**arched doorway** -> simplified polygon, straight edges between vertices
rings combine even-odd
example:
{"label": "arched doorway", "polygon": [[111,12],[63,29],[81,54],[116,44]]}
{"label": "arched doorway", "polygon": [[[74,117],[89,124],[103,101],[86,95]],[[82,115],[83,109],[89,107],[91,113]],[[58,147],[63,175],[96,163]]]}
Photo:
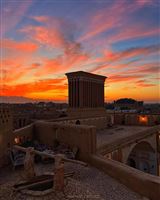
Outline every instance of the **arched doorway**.
{"label": "arched doorway", "polygon": [[151,145],[147,142],[141,142],[137,144],[136,144],[129,155],[127,162],[128,165],[132,167],[140,170],[144,172],[156,175],[157,173],[157,161],[155,152]]}

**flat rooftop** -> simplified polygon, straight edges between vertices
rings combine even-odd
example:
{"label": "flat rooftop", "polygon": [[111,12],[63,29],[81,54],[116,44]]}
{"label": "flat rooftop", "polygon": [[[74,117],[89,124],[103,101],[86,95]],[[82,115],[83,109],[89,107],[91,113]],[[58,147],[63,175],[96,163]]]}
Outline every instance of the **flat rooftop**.
{"label": "flat rooftop", "polygon": [[[70,163],[65,163],[65,172],[76,172],[72,178],[69,178],[67,184],[65,188],[64,193],[58,193],[60,194],[54,193],[49,197],[48,196],[42,197],[34,197],[26,196],[26,194],[22,194],[18,192],[16,193],[13,192],[12,187],[15,184],[19,183],[19,181],[22,181],[23,175],[23,168],[19,169],[18,168],[14,171],[9,168],[2,169],[0,172],[0,200],[14,200],[12,199],[20,200],[24,199],[25,200],[45,200],[43,199],[50,200],[63,200],[67,199],[82,200],[86,199],[89,200],[143,200],[143,197],[136,193],[132,191],[125,186],[114,179],[95,168],[91,166],[85,167],[78,165]],[[53,172],[53,164],[43,164],[39,163],[41,164],[36,165],[36,171],[38,175],[43,174],[46,172]]]}
{"label": "flat rooftop", "polygon": [[108,128],[101,130],[97,130],[97,150],[100,151],[104,149],[109,152],[115,149],[119,146],[121,145],[125,145],[125,144],[133,141],[133,142],[137,139],[142,137],[142,139],[145,135],[150,134],[155,130],[156,130],[156,127],[132,126],[128,126],[116,125],[116,126],[109,128]]}
{"label": "flat rooftop", "polygon": [[99,74],[95,74],[83,71],[78,71],[74,72],[70,72],[65,74],[69,77],[78,77],[76,76],[80,77],[78,76],[84,77],[97,79],[104,80],[108,77],[100,75]]}

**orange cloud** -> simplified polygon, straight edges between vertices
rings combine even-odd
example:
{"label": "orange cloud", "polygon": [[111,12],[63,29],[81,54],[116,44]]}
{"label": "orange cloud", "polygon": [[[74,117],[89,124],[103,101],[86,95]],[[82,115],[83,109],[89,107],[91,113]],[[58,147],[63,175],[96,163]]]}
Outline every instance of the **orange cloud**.
{"label": "orange cloud", "polygon": [[[112,64],[116,62],[120,62],[117,64],[117,68],[124,68],[124,67],[128,68],[127,64],[132,64],[137,62],[139,58],[137,60],[137,57],[140,57],[141,59],[141,61],[145,59],[145,56],[150,56],[154,54],[158,54],[158,53],[160,49],[159,45],[152,45],[150,46],[144,47],[130,48],[126,50],[122,51],[116,52],[110,50],[104,51],[104,56],[97,60],[100,64],[96,67],[92,68],[92,72],[97,72],[95,71],[101,70],[106,68]],[[122,61],[124,61],[131,58],[135,58],[136,60],[129,62],[126,64],[118,64]],[[143,69],[143,66],[142,67]]]}
{"label": "orange cloud", "polygon": [[[2,57],[1,60],[1,69],[3,69],[8,71],[10,72],[8,73],[13,72],[12,74],[14,77],[14,69],[15,71],[15,72],[20,71],[22,70],[23,66],[26,66],[31,60],[34,54],[37,51],[38,47],[35,43],[27,41],[17,41],[9,39],[3,39],[5,40],[1,40]],[[11,77],[11,74],[10,75]]]}
{"label": "orange cloud", "polygon": [[29,52],[33,52],[37,50],[38,48],[38,46],[36,44],[29,41],[17,41],[9,39],[4,39],[3,41],[2,39],[0,43],[1,47],[1,48],[9,50],[13,50],[14,48],[14,51],[18,51]]}
{"label": "orange cloud", "polygon": [[62,79],[52,79],[40,80],[36,82],[30,82],[25,84],[11,85],[6,85],[8,84],[3,85],[2,89],[3,93],[3,96],[23,96],[30,97],[32,93],[46,93],[50,91],[53,91],[53,93],[57,91],[63,91],[68,88],[67,87],[65,83],[64,85],[64,78],[60,78]]}
{"label": "orange cloud", "polygon": [[32,16],[31,18],[38,22],[44,23],[48,23],[49,19],[49,17],[47,16]]}
{"label": "orange cloud", "polygon": [[[113,43],[117,41],[124,40],[132,38],[146,37],[151,36],[158,35],[158,29],[151,30],[144,26],[138,22],[137,21],[134,25],[133,22],[129,22],[130,17],[128,16],[130,15],[134,12],[143,7],[147,5],[155,5],[154,0],[135,0],[137,1],[132,3],[125,0],[122,0],[117,3],[116,1],[111,4],[113,5],[110,5],[99,11],[97,11],[92,15],[90,17],[88,21],[87,31],[79,38],[80,43],[81,42],[90,39],[104,32],[106,32],[114,29],[115,35],[112,34],[110,37],[108,33],[106,36],[106,42]],[[117,29],[118,28],[122,31],[118,32],[117,33]]]}
{"label": "orange cloud", "polygon": [[65,44],[65,41],[62,34],[55,28],[53,27],[34,26],[29,26],[22,29],[21,32],[28,34],[30,38],[34,40],[42,45],[45,45],[51,48],[51,47],[58,48],[63,48]]}
{"label": "orange cloud", "polygon": [[[96,49],[96,40],[102,45],[106,44],[107,45],[111,45],[115,43],[120,41],[131,40],[139,38],[144,38],[157,36],[158,38],[159,32],[159,28],[155,27],[151,27],[147,24],[142,23],[141,21],[137,21],[132,19],[132,14],[143,7],[148,6],[153,6],[157,4],[154,0],[142,0],[136,0],[136,2],[129,2],[125,0],[122,0],[117,3],[115,0],[111,5],[110,5],[99,11],[94,13],[89,17],[87,25],[86,30],[80,37],[78,41],[82,42],[87,40],[89,41],[91,40]],[[99,35],[103,33],[106,36],[101,36]],[[100,36],[101,38],[97,37],[97,39],[96,36]]]}
{"label": "orange cloud", "polygon": [[38,69],[37,70],[34,74],[37,78],[37,76],[47,75],[55,73],[64,73],[69,70],[73,67],[75,68],[77,66],[79,67],[85,63],[89,58],[90,57],[86,54],[81,53],[75,54],[73,53],[72,55],[71,53],[67,55],[65,54],[52,59],[47,59],[43,60],[43,65]]}
{"label": "orange cloud", "polygon": [[113,76],[109,76],[107,80],[108,80],[107,83],[115,83],[120,82],[133,81],[139,78],[142,78],[144,76],[142,75],[111,75]]}
{"label": "orange cloud", "polygon": [[76,42],[73,38],[74,32],[75,32],[74,25],[72,24],[68,21],[53,17],[41,16],[35,16],[31,18],[41,23],[40,26],[27,26],[20,30],[20,32],[25,33],[25,34],[30,36],[32,40],[41,44],[48,48],[51,52],[54,48],[55,49],[61,50],[61,54],[56,57],[52,58],[46,58],[42,59],[41,67],[35,71],[34,75],[36,76],[36,77],[45,75],[49,75],[53,73],[63,72],[79,65],[79,67],[84,63],[90,58],[89,54],[85,53],[82,48],[80,43]]}
{"label": "orange cloud", "polygon": [[24,70],[24,69],[20,71],[10,70],[3,70],[5,71],[1,73],[3,73],[3,83],[5,84],[6,83],[10,83],[10,84],[15,81],[16,81],[27,74],[25,73],[29,70]]}
{"label": "orange cloud", "polygon": [[15,84],[21,81],[27,77],[30,73],[30,79],[32,78],[32,79],[34,78],[31,74],[40,67],[40,64],[38,63],[32,63],[31,65],[25,64],[25,61],[27,57],[23,57],[23,53],[19,60],[18,56],[14,59],[8,59],[8,58],[1,61],[0,67],[1,69],[1,75],[2,79],[0,80],[4,83],[2,84]]}
{"label": "orange cloud", "polygon": [[159,29],[157,27],[155,28],[150,29],[147,27],[141,24],[136,23],[134,26],[132,23],[132,26],[128,25],[120,29],[120,31],[116,32],[117,33],[110,35],[112,36],[108,36],[108,39],[109,43],[113,43],[112,44],[117,42],[131,39],[142,38],[153,36],[158,36],[159,32]]}
{"label": "orange cloud", "polygon": [[108,51],[105,55],[108,60],[113,62],[121,60],[130,58],[139,56],[143,56],[152,55],[154,53],[158,53],[158,52],[160,49],[159,45],[150,45],[152,46],[132,48],[122,51],[118,52],[109,52],[108,54]]}
{"label": "orange cloud", "polygon": [[[79,41],[83,41],[91,38],[103,32],[111,29],[115,27],[115,26],[118,27],[121,25],[121,21],[126,14],[126,7],[127,9],[129,5],[124,2],[125,1],[121,1],[118,3],[114,3],[108,7],[104,8],[104,9],[97,12],[92,15],[89,20],[88,25],[89,23],[86,33],[79,38]],[[115,16],[113,13],[116,13],[116,18]]]}
{"label": "orange cloud", "polygon": [[3,83],[13,84],[16,80],[16,82],[20,79],[24,77],[37,67],[33,66],[29,66],[32,58],[34,54],[37,50],[39,48],[38,45],[33,42],[27,41],[17,41],[10,39],[3,39],[5,40],[1,40],[2,56],[0,66],[3,79]]}
{"label": "orange cloud", "polygon": [[31,18],[41,23],[39,26],[29,26],[23,27],[20,31],[21,33],[25,33],[29,38],[39,43],[39,44],[47,46],[50,49],[57,48],[62,50],[65,52],[70,50],[77,50],[77,48],[79,44],[75,40],[74,42],[73,36],[76,30],[75,26],[69,21],[60,18],[44,16],[35,16]]}
{"label": "orange cloud", "polygon": [[136,85],[140,87],[152,87],[157,85],[152,83],[151,83],[145,80],[138,80],[137,82],[136,80]]}

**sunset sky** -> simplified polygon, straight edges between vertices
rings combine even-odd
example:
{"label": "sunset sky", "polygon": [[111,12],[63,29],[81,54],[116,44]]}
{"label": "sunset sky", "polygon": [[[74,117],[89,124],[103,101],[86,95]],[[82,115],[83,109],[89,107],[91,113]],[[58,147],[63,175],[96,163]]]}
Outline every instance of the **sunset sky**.
{"label": "sunset sky", "polygon": [[36,99],[46,99],[68,102],[68,87],[65,73],[68,72],[81,70],[106,76],[108,77],[105,83],[105,101],[110,102],[119,98],[126,97],[149,102],[158,102],[160,99],[160,87],[159,83],[160,79],[159,69],[160,65],[160,34],[159,30],[160,18],[160,6],[157,0],[22,0],[1,0],[1,66],[0,71],[1,77],[0,88],[1,96],[21,96]]}

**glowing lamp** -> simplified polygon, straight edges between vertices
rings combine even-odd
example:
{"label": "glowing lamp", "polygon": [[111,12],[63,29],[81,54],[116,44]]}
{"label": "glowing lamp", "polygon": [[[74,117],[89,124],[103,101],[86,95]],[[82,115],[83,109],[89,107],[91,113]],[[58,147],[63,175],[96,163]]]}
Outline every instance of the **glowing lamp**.
{"label": "glowing lamp", "polygon": [[17,145],[20,141],[19,137],[16,137],[14,140],[14,141]]}
{"label": "glowing lamp", "polygon": [[148,121],[148,117],[146,116],[139,116],[139,121],[143,123],[147,123]]}

